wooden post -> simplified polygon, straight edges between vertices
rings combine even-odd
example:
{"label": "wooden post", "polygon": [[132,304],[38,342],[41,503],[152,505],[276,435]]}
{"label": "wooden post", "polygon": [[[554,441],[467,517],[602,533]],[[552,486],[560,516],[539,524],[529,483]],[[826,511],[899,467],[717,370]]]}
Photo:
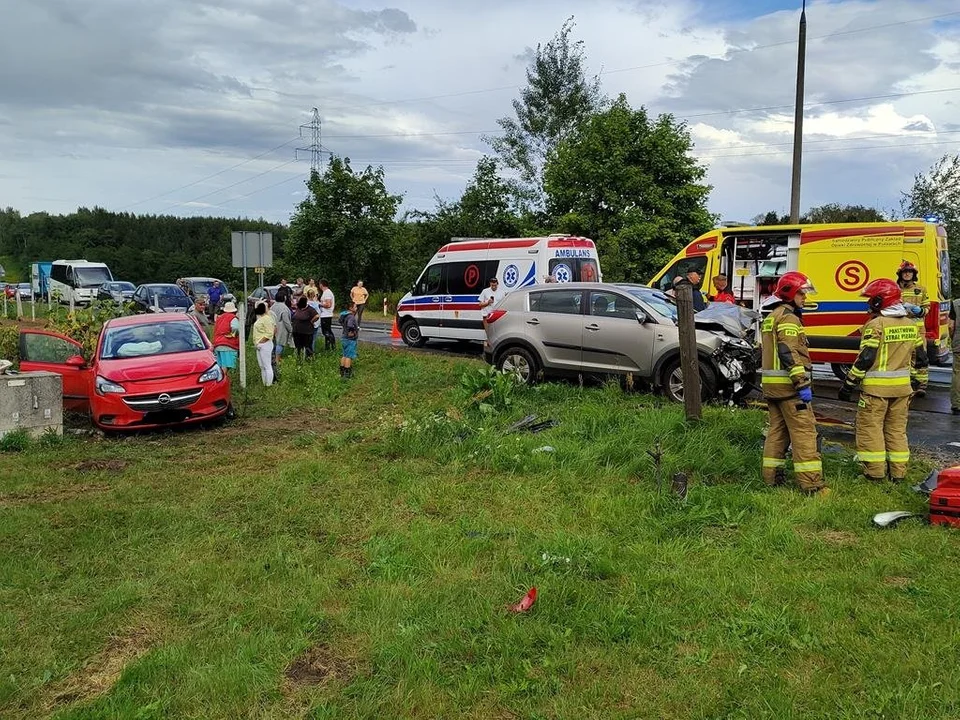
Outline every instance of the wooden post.
{"label": "wooden post", "polygon": [[701,394],[701,383],[694,317],[693,297],[694,287],[688,280],[684,279],[675,286],[677,304],[681,362],[681,369],[683,380],[683,391],[685,414],[688,421],[699,421],[702,417]]}

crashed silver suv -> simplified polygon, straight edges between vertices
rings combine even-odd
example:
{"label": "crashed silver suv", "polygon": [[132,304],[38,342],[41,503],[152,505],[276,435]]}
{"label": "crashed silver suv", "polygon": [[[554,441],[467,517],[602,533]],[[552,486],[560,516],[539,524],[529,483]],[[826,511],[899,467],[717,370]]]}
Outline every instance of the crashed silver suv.
{"label": "crashed silver suv", "polygon": [[[545,376],[619,375],[661,391],[670,399],[682,402],[683,392],[677,313],[673,300],[657,290],[640,285],[593,283],[541,284],[509,293],[487,317],[487,340],[484,351],[486,360],[501,371],[512,373],[530,385]],[[716,302],[695,316],[703,398],[737,401],[753,388],[760,357],[756,344],[756,313],[730,304]]]}

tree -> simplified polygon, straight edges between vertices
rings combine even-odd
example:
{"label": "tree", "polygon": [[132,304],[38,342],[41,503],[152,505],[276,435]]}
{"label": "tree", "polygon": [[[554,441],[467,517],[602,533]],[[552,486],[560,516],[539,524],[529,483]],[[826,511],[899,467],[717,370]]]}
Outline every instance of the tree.
{"label": "tree", "polygon": [[901,208],[906,217],[922,218],[931,215],[937,216],[946,228],[951,262],[951,274],[954,292],[960,292],[960,153],[953,156],[945,155],[936,162],[926,174],[919,173],[915,176],[913,186],[910,191],[902,193]]}
{"label": "tree", "polygon": [[[820,206],[811,207],[799,219],[800,224],[855,223],[863,223],[884,222],[888,219],[884,214],[876,209],[861,205],[842,205],[838,203],[830,203]],[[755,216],[752,221],[756,225],[790,225],[789,215],[778,215],[774,210]]]}
{"label": "tree", "polygon": [[385,186],[383,169],[368,167],[357,173],[351,168],[349,158],[333,157],[323,174],[313,173],[308,183],[309,196],[300,203],[291,223],[285,252],[290,266],[308,274],[323,275],[330,280],[331,286],[339,290],[346,290],[362,277],[371,287],[383,287],[389,274],[391,238],[394,230],[394,220],[402,196],[388,194]]}
{"label": "tree", "polygon": [[609,108],[588,119],[576,134],[560,144],[555,155],[548,160],[544,176],[549,210],[560,230],[591,236],[598,244],[605,280],[645,281],[687,243],[713,226],[715,219],[705,208],[710,186],[701,183],[706,171],[691,155],[692,143],[686,126],[669,115],[662,115],[652,122],[644,109],[633,110],[623,94]]}
{"label": "tree", "polygon": [[560,142],[572,135],[581,123],[605,105],[598,77],[586,78],[584,42],[569,39],[575,24],[571,16],[558,33],[545,45],[538,45],[526,73],[527,85],[512,103],[516,118],[504,117],[497,121],[503,132],[501,136],[488,139],[505,166],[518,174],[525,197],[534,209],[540,209],[544,204],[543,181],[543,168]]}

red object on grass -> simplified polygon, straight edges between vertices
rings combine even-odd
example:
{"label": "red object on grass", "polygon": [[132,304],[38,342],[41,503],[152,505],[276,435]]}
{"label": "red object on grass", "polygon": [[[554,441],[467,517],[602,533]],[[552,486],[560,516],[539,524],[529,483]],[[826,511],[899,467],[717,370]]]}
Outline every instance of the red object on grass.
{"label": "red object on grass", "polygon": [[929,506],[931,524],[952,526],[960,528],[960,465],[939,471],[937,479],[937,486],[930,495]]}
{"label": "red object on grass", "polygon": [[526,612],[533,606],[537,598],[537,587],[531,587],[529,591],[524,596],[519,603],[510,606],[510,610],[517,613]]}

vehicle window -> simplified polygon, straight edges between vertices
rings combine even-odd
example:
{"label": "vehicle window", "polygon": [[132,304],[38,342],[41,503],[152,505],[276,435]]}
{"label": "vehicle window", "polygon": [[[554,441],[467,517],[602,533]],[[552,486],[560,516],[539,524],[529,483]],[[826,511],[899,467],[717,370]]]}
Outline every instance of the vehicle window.
{"label": "vehicle window", "polygon": [[62,265],[53,265],[51,269],[50,275],[51,279],[64,283],[67,281],[66,270],[66,266]]}
{"label": "vehicle window", "polygon": [[31,333],[26,333],[21,336],[21,354],[23,360],[54,363],[65,363],[68,358],[82,354],[81,348],[66,340],[55,336]]}
{"label": "vehicle window", "polygon": [[110,282],[112,278],[108,269],[104,267],[77,267],[73,273],[74,281],[78,287],[95,287],[105,282]]}
{"label": "vehicle window", "polygon": [[693,271],[697,271],[703,279],[706,275],[707,259],[705,255],[679,259],[661,278],[658,283],[659,290],[665,291],[672,288],[675,277],[685,277],[688,272]]}
{"label": "vehicle window", "polygon": [[436,264],[428,267],[424,272],[416,286],[414,294],[418,296],[429,295],[436,295],[441,293],[441,287],[443,275],[443,264]]}
{"label": "vehicle window", "polygon": [[496,276],[498,261],[472,261],[470,262],[462,262],[448,263],[446,267],[446,293],[453,295],[477,295],[489,285],[490,278]]}
{"label": "vehicle window", "polygon": [[620,295],[609,292],[590,292],[588,309],[592,316],[627,319],[636,321],[638,308],[635,303]]}
{"label": "vehicle window", "polygon": [[549,291],[534,292],[529,294],[529,306],[531,312],[537,312],[580,315],[581,311],[582,291],[578,290],[547,290]]}
{"label": "vehicle window", "polygon": [[678,317],[676,306],[669,297],[655,291],[644,291],[638,290],[629,292],[659,315],[674,321],[676,321]]}
{"label": "vehicle window", "polygon": [[548,266],[549,273],[558,283],[575,282],[594,282],[598,280],[598,267],[595,260],[587,258],[582,259],[562,258],[554,258],[549,261]]}
{"label": "vehicle window", "polygon": [[101,359],[115,359],[133,357],[153,356],[183,352],[203,350],[206,346],[195,323],[190,321],[169,322],[112,328],[106,331],[101,349]]}
{"label": "vehicle window", "polygon": [[940,287],[941,297],[946,299],[951,297],[951,279],[950,264],[948,250],[945,248],[939,251],[939,260],[941,276],[940,279]]}
{"label": "vehicle window", "polygon": [[262,288],[257,288],[252,295],[253,298],[258,299],[264,298],[267,292]]}

